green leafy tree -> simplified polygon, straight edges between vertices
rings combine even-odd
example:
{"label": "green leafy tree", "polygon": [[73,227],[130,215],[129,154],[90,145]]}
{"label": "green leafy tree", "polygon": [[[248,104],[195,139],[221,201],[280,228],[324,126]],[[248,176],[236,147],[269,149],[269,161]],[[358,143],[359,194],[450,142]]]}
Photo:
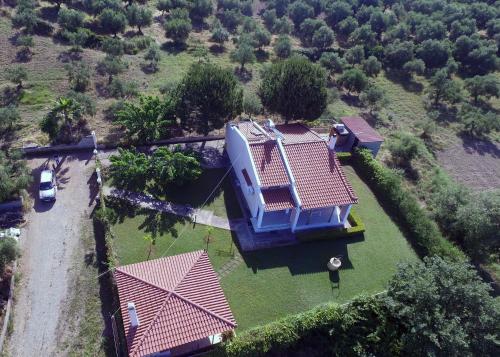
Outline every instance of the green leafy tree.
{"label": "green leafy tree", "polygon": [[272,30],[274,26],[275,22],[277,18],[276,11],[275,9],[268,9],[263,12],[262,17],[263,20],[265,25],[268,30]]}
{"label": "green leafy tree", "polygon": [[423,21],[423,22],[416,26],[415,32],[416,40],[419,42],[423,42],[423,41],[432,39],[439,40],[443,40],[446,36],[447,29],[445,25],[440,21],[436,21],[427,19]]}
{"label": "green leafy tree", "polygon": [[428,92],[429,96],[433,101],[434,105],[438,105],[441,101],[445,101],[453,104],[458,102],[462,99],[461,90],[460,86],[450,78],[447,69],[441,69],[436,72],[434,76],[430,79],[429,88]]}
{"label": "green leafy tree", "polygon": [[475,75],[483,75],[495,70],[497,68],[499,60],[497,54],[498,49],[496,43],[482,39],[477,33],[471,36],[461,36],[456,40],[453,52],[454,59],[461,64],[461,69],[470,74]]}
{"label": "green leafy tree", "polygon": [[427,68],[440,68],[446,65],[450,56],[451,52],[450,48],[448,43],[444,41],[435,40],[427,40],[421,43],[417,50],[417,57],[423,60]]}
{"label": "green leafy tree", "polygon": [[314,8],[309,5],[303,1],[299,0],[289,5],[288,9],[289,15],[295,26],[298,30],[304,20],[308,18],[312,18],[314,15]]}
{"label": "green leafy tree", "polygon": [[414,59],[414,46],[412,42],[406,41],[401,41],[397,40],[387,45],[384,50],[384,56],[386,65],[391,68],[398,69],[403,68],[404,64]]}
{"label": "green leafy tree", "polygon": [[221,48],[223,47],[225,42],[229,40],[229,36],[230,36],[229,32],[225,29],[218,19],[216,19],[213,24],[212,27],[212,37],[211,35],[212,40],[218,44]]}
{"label": "green leafy tree", "polygon": [[496,346],[494,339],[498,334],[499,312],[490,293],[491,288],[480,279],[472,266],[463,262],[451,262],[435,256],[424,258],[423,262],[400,264],[396,274],[389,283],[387,295],[387,303],[395,317],[401,322],[404,327],[402,331],[402,353],[416,355],[494,355]]}
{"label": "green leafy tree", "polygon": [[36,4],[34,0],[23,0],[18,2],[16,9],[16,12],[12,19],[12,22],[15,27],[22,27],[25,33],[29,34],[33,34],[35,29],[41,21],[38,16],[35,10]]}
{"label": "green leafy tree", "polygon": [[156,6],[157,9],[161,12],[163,16],[172,8],[172,5],[171,0],[158,0]]}
{"label": "green leafy tree", "polygon": [[118,33],[123,32],[128,24],[126,15],[121,11],[117,11],[112,9],[106,8],[100,13],[99,18],[99,22],[102,29],[107,32],[112,33],[116,37]]}
{"label": "green leafy tree", "polygon": [[320,64],[332,74],[333,73],[342,73],[344,68],[347,64],[345,60],[336,53],[334,52],[325,52],[321,55],[320,60]]}
{"label": "green leafy tree", "polygon": [[280,35],[277,39],[274,45],[274,51],[277,57],[281,59],[285,59],[290,57],[292,53],[292,47],[291,42],[289,36],[285,35]]}
{"label": "green leafy tree", "polygon": [[291,34],[293,29],[293,24],[289,18],[284,16],[276,20],[272,30],[273,33],[280,34]]}
{"label": "green leafy tree", "polygon": [[154,42],[150,44],[150,45],[146,51],[144,58],[148,63],[147,65],[149,69],[153,72],[157,72],[158,70],[158,63],[160,62],[161,58],[161,51],[159,45]]}
{"label": "green leafy tree", "polygon": [[326,73],[324,69],[317,64],[312,63],[305,58],[296,56],[289,59],[275,63],[265,68],[262,74],[262,81],[259,90],[259,95],[263,104],[268,110],[281,114],[284,118],[286,122],[293,119],[313,120],[317,118],[322,114],[326,107],[327,96],[326,85]]}
{"label": "green leafy tree", "polygon": [[371,29],[370,25],[362,25],[355,29],[351,34],[349,38],[349,42],[353,44],[362,45],[369,47],[374,47],[377,43],[376,39],[376,35]]}
{"label": "green leafy tree", "polygon": [[359,69],[354,68],[344,71],[343,75],[340,77],[339,82],[342,86],[348,90],[348,93],[355,92],[359,93],[366,88],[368,84],[368,80],[365,74]]}
{"label": "green leafy tree", "polygon": [[50,139],[55,142],[70,142],[73,138],[73,125],[82,118],[84,112],[82,106],[76,101],[70,98],[60,97],[54,104],[52,108],[46,116],[42,120],[40,123],[40,127],[42,131],[48,134]]}
{"label": "green leafy tree", "polygon": [[22,152],[11,150],[0,150],[0,203],[9,200],[18,196],[20,191],[24,189],[27,189],[32,180],[31,172],[22,158]]}
{"label": "green leafy tree", "polygon": [[258,49],[262,51],[262,47],[264,46],[268,46],[270,44],[271,40],[271,33],[261,26],[258,26],[255,31],[254,34],[253,38],[255,45]]}
{"label": "green leafy tree", "polygon": [[73,62],[66,65],[65,68],[68,73],[68,79],[71,85],[74,90],[80,92],[84,92],[87,88],[90,83],[91,78],[91,74],[89,66],[85,63],[79,62]]}
{"label": "green leafy tree", "polygon": [[310,46],[312,45],[312,39],[316,31],[320,28],[324,26],[327,26],[324,20],[308,18],[308,19],[304,20],[301,25],[300,28],[300,32],[301,38],[305,45]]}
{"label": "green leafy tree", "polygon": [[136,26],[139,34],[142,34],[142,28],[152,25],[152,11],[148,8],[144,6],[140,6],[136,4],[131,4],[127,9],[127,14],[128,24],[131,26]]}
{"label": "green leafy tree", "polygon": [[183,9],[176,9],[171,11],[171,15],[169,20],[165,22],[164,27],[166,32],[166,36],[172,39],[176,45],[185,45],[186,42],[192,29],[192,25],[190,20],[188,14],[187,10]]}
{"label": "green leafy tree", "polygon": [[464,19],[459,19],[452,22],[451,24],[449,38],[450,40],[454,41],[458,38],[463,35],[470,36],[477,32],[476,21],[470,18],[462,18]]}
{"label": "green leafy tree", "polygon": [[118,155],[112,155],[110,158],[110,163],[109,172],[114,185],[119,188],[130,190],[142,191],[146,188],[148,175],[150,170],[150,164],[148,158],[145,154],[137,152],[134,148],[130,150],[126,149],[118,148]]}
{"label": "green leafy tree", "polygon": [[22,60],[25,61],[30,60],[33,54],[31,48],[35,47],[34,46],[34,41],[32,36],[28,35],[21,35],[19,36],[18,36],[15,43],[16,45],[21,47],[20,51],[17,53],[17,57]]}
{"label": "green leafy tree", "polygon": [[359,26],[358,22],[357,21],[354,17],[350,16],[338,23],[336,27],[338,32],[346,37],[352,34]]}
{"label": "green leafy tree", "polygon": [[242,15],[239,9],[226,9],[222,12],[221,17],[221,21],[224,26],[231,32],[234,33],[239,25],[242,23]]}
{"label": "green leafy tree", "polygon": [[262,103],[260,99],[255,93],[251,92],[248,92],[244,94],[243,99],[243,111],[251,117],[253,115],[258,115],[262,113],[262,109],[263,109]]}
{"label": "green leafy tree", "polygon": [[489,99],[493,97],[499,98],[500,94],[500,83],[494,75],[486,75],[484,76],[474,76],[473,78],[469,78],[465,80],[465,88],[473,99],[475,104],[478,104],[480,96],[485,97]]}
{"label": "green leafy tree", "polygon": [[142,143],[155,141],[165,137],[169,130],[175,123],[174,113],[175,109],[174,101],[168,97],[163,101],[157,97],[147,96],[141,96],[138,103],[130,102],[125,102],[122,109],[116,115],[116,123],[125,127],[128,138],[132,141]]}
{"label": "green leafy tree", "polygon": [[275,0],[274,3],[274,7],[276,11],[278,17],[284,17],[284,16],[287,12],[288,7],[290,3],[290,0]]}
{"label": "green leafy tree", "polygon": [[182,152],[179,148],[172,151],[165,147],[163,147],[156,150],[151,157],[150,170],[151,174],[155,179],[155,183],[161,187],[165,187],[172,183],[181,186],[190,181],[197,179],[201,173],[201,168],[200,163],[196,156],[192,153],[186,152]]}
{"label": "green leafy tree", "polygon": [[328,23],[332,26],[334,26],[340,22],[353,14],[352,6],[347,2],[343,1],[336,1],[334,2],[325,2],[325,9],[326,19]]}
{"label": "green leafy tree", "polygon": [[355,45],[357,46],[352,47],[346,51],[345,56],[345,58],[349,64],[360,64],[364,61],[365,57],[365,53],[364,46],[360,45]]}
{"label": "green leafy tree", "polygon": [[11,130],[14,126],[14,125],[20,121],[20,115],[16,107],[11,105],[11,106],[4,107],[0,107],[0,134]]}
{"label": "green leafy tree", "polygon": [[63,37],[67,39],[71,47],[70,51],[76,53],[81,52],[83,47],[87,42],[91,36],[90,30],[83,28],[79,28],[75,31],[66,31],[62,33]]}
{"label": "green leafy tree", "polygon": [[212,13],[213,9],[211,0],[193,0],[191,4],[190,11],[190,17],[195,21],[199,22],[203,22],[205,18],[209,17]]}
{"label": "green leafy tree", "polygon": [[195,63],[190,68],[179,85],[176,91],[176,97],[178,98],[177,113],[184,128],[198,132],[207,135],[213,130],[222,128],[227,121],[240,114],[242,110],[242,103],[243,93],[236,78],[231,72],[211,63]]}
{"label": "green leafy tree", "polygon": [[420,156],[427,152],[424,144],[421,139],[409,133],[405,132],[396,132],[392,137],[388,144],[388,148],[394,160],[402,166],[409,166],[411,161],[415,158]]}
{"label": "green leafy tree", "polygon": [[382,69],[382,65],[375,56],[369,56],[363,63],[363,69],[365,73],[369,76],[377,76],[381,70]]}
{"label": "green leafy tree", "polygon": [[231,54],[231,59],[236,62],[240,63],[240,71],[242,72],[245,70],[244,65],[248,63],[254,63],[256,59],[253,47],[249,40],[242,40],[237,47]]}
{"label": "green leafy tree", "polygon": [[335,36],[333,30],[326,26],[323,26],[316,30],[312,38],[312,45],[320,50],[324,50],[332,45],[335,39]]}
{"label": "green leafy tree", "polygon": [[80,11],[72,9],[62,8],[58,14],[58,23],[62,29],[67,31],[74,32],[79,28],[83,26],[84,18],[84,14]]}
{"label": "green leafy tree", "polygon": [[423,60],[419,59],[415,59],[405,63],[403,66],[403,72],[410,78],[412,78],[414,74],[421,75],[423,75],[425,71],[425,64]]}
{"label": "green leafy tree", "polygon": [[463,126],[463,131],[468,134],[472,136],[480,137],[491,132],[493,129],[500,130],[500,118],[494,113],[490,111],[489,112],[485,112],[479,108],[472,106],[468,104],[463,104],[459,113],[458,114],[459,119]]}
{"label": "green leafy tree", "polygon": [[6,78],[11,82],[16,85],[17,85],[17,89],[20,90],[23,88],[23,82],[27,80],[28,76],[28,73],[24,66],[16,66],[14,67],[8,68],[6,71]]}
{"label": "green leafy tree", "polygon": [[369,108],[371,115],[374,110],[379,110],[386,102],[386,98],[385,93],[383,89],[375,85],[371,85],[362,92],[359,97],[362,104]]}
{"label": "green leafy tree", "polygon": [[0,272],[3,276],[5,269],[6,265],[14,261],[20,255],[18,247],[17,242],[14,238],[6,237],[8,238],[3,238],[0,242]]}
{"label": "green leafy tree", "polygon": [[98,68],[100,72],[108,76],[108,84],[111,84],[115,76],[123,72],[127,68],[127,64],[123,61],[121,57],[107,55],[103,60],[99,63]]}
{"label": "green leafy tree", "polygon": [[123,56],[124,52],[124,42],[119,39],[115,38],[105,38],[102,42],[101,46],[103,51],[109,56],[115,57],[119,57]]}

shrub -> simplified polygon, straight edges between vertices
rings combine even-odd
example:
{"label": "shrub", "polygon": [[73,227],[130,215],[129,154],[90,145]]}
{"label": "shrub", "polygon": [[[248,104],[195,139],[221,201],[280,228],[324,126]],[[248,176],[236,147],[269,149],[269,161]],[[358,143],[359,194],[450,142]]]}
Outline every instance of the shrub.
{"label": "shrub", "polygon": [[0,133],[3,133],[11,129],[20,119],[20,115],[16,107],[11,105],[11,106],[4,107],[0,107]]}
{"label": "shrub", "polygon": [[18,247],[17,242],[14,238],[3,238],[0,242],[0,273],[3,274],[6,265],[10,263],[16,259],[19,255],[19,251]]}
{"label": "shrub", "polygon": [[117,33],[124,31],[127,25],[127,18],[123,12],[114,10],[109,8],[106,8],[100,13],[99,18],[100,25],[103,30],[112,34],[116,37]]}
{"label": "shrub", "polygon": [[373,77],[378,75],[382,68],[382,65],[375,56],[369,56],[363,63],[363,69],[365,73],[369,76]]}
{"label": "shrub", "polygon": [[80,92],[84,92],[87,88],[90,83],[91,75],[90,69],[88,65],[82,62],[76,62],[78,63],[73,62],[73,63],[66,65],[65,68],[68,73],[68,79],[71,85],[73,90]]}
{"label": "shrub", "polygon": [[340,78],[339,83],[350,92],[360,92],[366,88],[368,84],[368,80],[365,74],[359,69],[354,68],[352,69],[346,70]]}
{"label": "shrub", "polygon": [[191,22],[186,13],[176,10],[171,11],[176,11],[173,15],[172,13],[169,20],[165,22],[164,27],[166,32],[166,36],[171,38],[176,44],[184,44],[187,40],[192,29]]}
{"label": "shrub", "polygon": [[71,9],[62,8],[58,14],[58,23],[62,29],[72,32],[76,31],[78,28],[82,27],[84,19],[84,14],[79,11]]}
{"label": "shrub", "polygon": [[330,228],[320,229],[309,231],[299,232],[295,235],[300,242],[307,242],[319,240],[328,240],[346,238],[360,235],[365,231],[365,227],[360,217],[352,208],[349,214],[348,219],[350,226],[349,228]]}
{"label": "shrub", "polygon": [[21,153],[17,151],[0,150],[0,203],[18,196],[20,191],[27,188],[30,183],[31,183],[32,177],[26,163],[22,158]]}
{"label": "shrub", "polygon": [[396,217],[415,244],[418,252],[423,255],[436,255],[462,261],[465,257],[461,251],[442,236],[435,222],[429,218],[418,202],[414,195],[404,188],[401,178],[395,173],[378,162],[373,157],[370,151],[365,149],[358,149],[354,151],[353,164],[359,174],[368,182],[380,201],[391,214]]}
{"label": "shrub", "polygon": [[291,42],[289,37],[286,35],[280,35],[277,39],[274,45],[274,51],[277,57],[281,59],[285,59],[291,56],[292,50]]}

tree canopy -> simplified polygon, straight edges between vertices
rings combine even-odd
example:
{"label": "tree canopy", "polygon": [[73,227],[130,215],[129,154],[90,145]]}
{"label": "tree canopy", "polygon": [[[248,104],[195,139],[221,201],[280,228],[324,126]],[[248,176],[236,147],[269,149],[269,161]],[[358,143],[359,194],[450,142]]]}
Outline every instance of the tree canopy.
{"label": "tree canopy", "polygon": [[265,68],[262,74],[262,82],[259,88],[259,95],[264,106],[272,112],[276,112],[282,115],[286,121],[293,119],[313,120],[319,117],[325,109],[327,96],[326,89],[326,73],[324,69],[317,64],[312,63],[304,57],[295,56],[289,59],[275,63]]}

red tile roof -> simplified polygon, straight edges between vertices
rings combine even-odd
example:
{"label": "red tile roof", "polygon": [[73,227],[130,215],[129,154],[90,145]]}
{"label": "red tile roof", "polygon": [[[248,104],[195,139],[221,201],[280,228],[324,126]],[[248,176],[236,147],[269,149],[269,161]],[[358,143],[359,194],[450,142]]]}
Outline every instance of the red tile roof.
{"label": "red tile roof", "polygon": [[[123,266],[116,269],[115,274],[128,349],[130,356],[142,356],[162,351],[236,328],[236,323],[223,292],[216,274],[211,265],[207,254],[203,250],[189,253]],[[140,324],[135,328],[131,327],[127,307],[128,302],[134,302]]]}
{"label": "red tile roof", "polygon": [[273,211],[277,211],[295,207],[295,204],[288,187],[278,188],[266,189],[262,190],[262,192],[265,204],[265,212]]}
{"label": "red tile roof", "polygon": [[290,183],[284,164],[278,149],[276,141],[271,140],[261,143],[251,143],[250,148],[260,181],[263,187],[268,187],[286,185]]}
{"label": "red tile roof", "polygon": [[334,152],[329,150],[325,141],[312,142],[286,145],[284,147],[292,173],[295,179],[299,198],[304,209],[309,209],[357,203],[357,198],[353,191],[342,170],[339,162]]}
{"label": "red tile roof", "polygon": [[359,141],[363,143],[384,141],[383,137],[362,118],[360,117],[342,117],[341,122],[357,137]]}

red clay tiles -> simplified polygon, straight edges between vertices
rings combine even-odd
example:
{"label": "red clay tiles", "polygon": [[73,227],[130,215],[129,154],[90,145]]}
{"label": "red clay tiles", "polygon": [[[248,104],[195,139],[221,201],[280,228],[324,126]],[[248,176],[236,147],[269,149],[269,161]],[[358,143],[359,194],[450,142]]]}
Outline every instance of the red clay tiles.
{"label": "red clay tiles", "polygon": [[[125,333],[130,356],[142,356],[166,350],[235,328],[236,323],[223,292],[216,274],[211,265],[207,254],[203,250],[124,266],[117,268],[115,273]],[[136,328],[131,326],[127,308],[129,302],[134,302],[140,323]]]}
{"label": "red clay tiles", "polygon": [[284,147],[293,176],[295,179],[298,193],[303,209],[309,209],[334,206],[357,203],[357,199],[341,168],[340,164],[334,152],[329,150],[325,141],[303,143],[286,145]]}
{"label": "red clay tiles", "polygon": [[250,148],[255,166],[262,185],[264,187],[268,187],[286,185],[290,183],[284,164],[278,149],[276,141],[271,140],[261,143],[251,143]]}
{"label": "red clay tiles", "polygon": [[264,199],[265,205],[265,212],[283,210],[295,207],[295,204],[291,195],[290,190],[287,186],[282,188],[276,188],[266,189],[262,190],[262,194]]}

